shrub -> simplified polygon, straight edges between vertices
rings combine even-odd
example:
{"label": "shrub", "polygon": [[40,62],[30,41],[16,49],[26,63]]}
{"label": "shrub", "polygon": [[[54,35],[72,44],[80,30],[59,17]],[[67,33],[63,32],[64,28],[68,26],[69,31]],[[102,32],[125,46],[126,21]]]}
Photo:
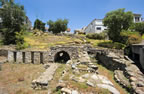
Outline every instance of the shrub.
{"label": "shrub", "polygon": [[37,36],[39,36],[43,35],[43,31],[36,29],[34,31],[33,29],[33,34]]}
{"label": "shrub", "polygon": [[129,36],[128,40],[128,44],[136,44],[141,42],[142,41],[141,36],[136,35],[132,35],[130,36]]}
{"label": "shrub", "polygon": [[123,49],[127,46],[121,43],[115,42],[114,43],[112,42],[102,42],[97,44],[99,45],[97,46],[109,48],[119,49]]}
{"label": "shrub", "polygon": [[106,39],[107,35],[105,32],[101,32],[103,33],[91,33],[86,35],[87,38],[91,39],[95,39],[102,40]]}
{"label": "shrub", "polygon": [[144,39],[144,33],[142,36],[142,39]]}
{"label": "shrub", "polygon": [[141,35],[144,34],[144,22],[140,22],[142,23],[135,23],[129,28],[132,30],[140,33]]}
{"label": "shrub", "polygon": [[133,44],[140,43],[142,39],[140,34],[139,33],[139,32],[126,31],[122,31],[120,34],[120,37],[121,41],[120,42],[124,44],[129,45]]}
{"label": "shrub", "polygon": [[24,40],[24,35],[23,37],[24,33],[22,30],[21,32],[17,32],[16,35],[16,49],[19,50],[24,49],[28,47],[28,45]]}

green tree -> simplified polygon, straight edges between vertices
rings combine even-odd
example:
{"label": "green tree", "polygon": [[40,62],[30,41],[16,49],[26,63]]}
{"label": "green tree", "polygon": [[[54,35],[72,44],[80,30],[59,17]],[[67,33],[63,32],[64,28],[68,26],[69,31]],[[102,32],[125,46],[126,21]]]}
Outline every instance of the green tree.
{"label": "green tree", "polygon": [[128,11],[129,12],[125,12],[125,9],[117,9],[119,10],[112,11],[107,13],[103,21],[104,25],[108,27],[109,33],[108,31],[109,38],[115,42],[119,42],[122,40],[118,37],[120,36],[120,32],[123,30],[128,30],[128,29],[133,23],[133,16],[132,12]]}
{"label": "green tree", "polygon": [[[1,5],[2,9],[1,9],[0,13],[2,20],[2,24],[3,26],[2,31],[4,35],[4,39],[3,40],[4,44],[16,44],[16,39],[17,41],[16,34],[17,33],[19,32],[22,31],[22,27],[24,26],[24,22],[26,19],[25,11],[24,10],[24,6],[19,5],[14,3],[14,1],[12,0],[2,0],[5,1],[4,4],[5,5]],[[0,1],[1,3],[3,2],[1,1]]]}
{"label": "green tree", "polygon": [[36,29],[40,30],[45,31],[45,22],[44,24],[41,20],[37,19],[36,19],[34,23],[34,29]]}
{"label": "green tree", "polygon": [[139,32],[141,35],[144,34],[144,22],[140,22],[142,23],[134,23],[131,27],[130,29],[133,31]]}
{"label": "green tree", "polygon": [[49,26],[49,31],[51,31],[55,34],[66,31],[67,30],[68,20],[67,19],[61,20],[63,19],[59,19],[55,21],[55,22],[51,20],[50,19],[47,23]]}

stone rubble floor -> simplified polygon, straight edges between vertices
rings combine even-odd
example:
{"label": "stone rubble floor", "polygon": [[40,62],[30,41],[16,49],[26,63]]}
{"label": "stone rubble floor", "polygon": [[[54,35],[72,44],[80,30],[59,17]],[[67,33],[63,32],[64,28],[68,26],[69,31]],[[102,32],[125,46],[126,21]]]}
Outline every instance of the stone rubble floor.
{"label": "stone rubble floor", "polygon": [[[99,93],[104,94],[120,94],[119,90],[117,90],[112,82],[105,76],[98,74],[97,71],[95,70],[96,72],[87,71],[90,70],[91,70],[89,66],[84,64],[78,63],[76,65],[68,63],[67,63],[62,71],[58,81],[55,86],[57,86],[54,88],[56,88],[54,92],[52,89],[48,89],[48,94],[57,94],[58,92],[62,92],[59,94],[99,94]],[[90,88],[94,90],[98,90],[99,91],[81,91],[80,88],[84,89],[85,88]],[[45,71],[50,72],[49,69],[50,67]],[[44,71],[43,75],[46,75],[47,75]],[[39,77],[41,80],[42,82],[42,79],[43,78]],[[55,67],[55,64],[52,64],[52,66],[54,65]],[[51,81],[49,80],[51,83],[52,79],[51,78]],[[71,62],[73,61],[69,61],[67,62]],[[80,66],[80,68],[78,67],[76,66]],[[91,65],[93,64],[91,63],[90,63]],[[81,68],[83,67],[84,69]],[[47,86],[50,87],[52,86]],[[93,66],[95,66],[94,64]],[[84,70],[85,68],[86,70]],[[44,76],[46,77],[48,76]],[[99,92],[97,93],[95,92]],[[76,93],[73,93],[74,92]]]}

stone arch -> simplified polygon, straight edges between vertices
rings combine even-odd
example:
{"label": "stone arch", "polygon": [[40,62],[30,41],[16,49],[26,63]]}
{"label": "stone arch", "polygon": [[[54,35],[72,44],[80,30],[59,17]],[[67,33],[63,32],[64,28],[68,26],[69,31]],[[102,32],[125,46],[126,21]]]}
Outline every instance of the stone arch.
{"label": "stone arch", "polygon": [[66,63],[67,61],[71,59],[71,58],[68,52],[64,51],[61,51],[57,52],[54,56],[54,62]]}

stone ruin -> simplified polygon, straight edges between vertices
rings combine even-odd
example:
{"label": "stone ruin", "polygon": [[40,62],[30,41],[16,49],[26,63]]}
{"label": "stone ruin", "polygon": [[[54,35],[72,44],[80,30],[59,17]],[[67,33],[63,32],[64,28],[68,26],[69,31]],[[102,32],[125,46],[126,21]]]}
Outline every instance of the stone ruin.
{"label": "stone ruin", "polygon": [[[20,63],[31,64],[29,63],[36,64],[47,64],[51,62],[56,62],[62,61],[65,63],[71,60],[77,61],[78,62],[73,62],[73,64],[71,64],[71,68],[74,69],[75,72],[79,71],[79,72],[83,71],[87,71],[89,73],[93,73],[96,75],[89,75],[89,77],[93,77],[98,80],[100,80],[100,78],[107,78],[99,76],[97,70],[97,66],[94,66],[91,62],[88,54],[92,55],[102,64],[110,70],[114,71],[114,76],[116,81],[132,93],[137,94],[143,94],[144,92],[144,75],[134,63],[134,62],[130,60],[126,55],[125,57],[121,51],[116,51],[99,49],[93,48],[89,46],[74,46],[70,47],[66,46],[56,46],[58,47],[53,47],[48,51],[18,51],[14,50],[4,51],[1,50],[0,53],[8,57],[7,60],[11,63]],[[54,65],[50,65],[44,73],[37,79],[32,82],[33,88],[47,88],[49,81],[53,79],[53,75],[54,75],[56,68],[57,70],[57,65],[54,63]],[[86,64],[86,62],[88,63],[87,68],[88,69],[84,69],[78,68],[76,67],[80,64]],[[84,80],[84,78],[78,78],[72,77],[73,80],[80,81]],[[95,86],[95,84],[90,81],[87,81],[87,84],[91,86]],[[101,87],[108,87],[110,86],[102,85],[98,85]],[[87,76],[88,78],[88,75],[89,74],[85,75],[82,77]],[[51,70],[52,70],[52,72],[48,72]],[[48,75],[49,75],[49,77],[45,76]]]}

